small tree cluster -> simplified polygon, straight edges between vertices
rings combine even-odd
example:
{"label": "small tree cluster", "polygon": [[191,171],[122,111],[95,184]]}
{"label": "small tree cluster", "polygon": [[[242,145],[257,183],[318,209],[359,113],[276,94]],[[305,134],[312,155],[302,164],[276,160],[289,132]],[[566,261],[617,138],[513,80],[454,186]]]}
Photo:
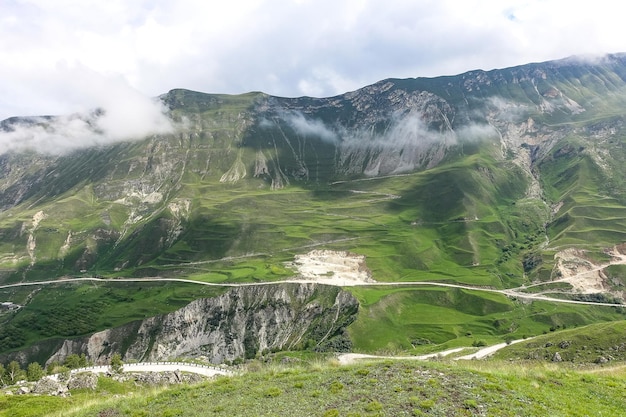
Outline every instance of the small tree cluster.
{"label": "small tree cluster", "polygon": [[22,370],[18,362],[12,360],[6,367],[0,363],[0,382],[3,386],[16,384],[15,383],[26,378],[26,371]]}
{"label": "small tree cluster", "polygon": [[67,356],[63,364],[66,367],[70,369],[75,369],[85,367],[89,365],[88,361],[84,353],[80,355],[75,354],[71,354]]}
{"label": "small tree cluster", "polygon": [[43,376],[67,372],[71,369],[79,368],[88,366],[89,362],[85,355],[72,354],[68,356],[62,364],[58,362],[52,362],[45,369],[37,362],[33,362],[28,365],[26,369],[22,369],[20,365],[17,361],[12,361],[6,366],[0,363],[0,386],[6,386],[14,384],[21,380],[36,381],[40,380]]}

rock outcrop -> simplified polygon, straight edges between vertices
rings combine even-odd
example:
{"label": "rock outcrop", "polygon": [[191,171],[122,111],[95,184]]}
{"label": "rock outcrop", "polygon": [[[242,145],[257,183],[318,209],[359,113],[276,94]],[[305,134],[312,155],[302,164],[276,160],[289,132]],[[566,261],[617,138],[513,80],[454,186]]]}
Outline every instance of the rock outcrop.
{"label": "rock outcrop", "polygon": [[154,361],[183,356],[205,355],[214,363],[254,357],[259,352],[284,349],[313,348],[320,350],[338,350],[351,347],[343,330],[355,319],[359,302],[349,293],[338,288],[314,284],[290,284],[237,287],[218,297],[197,300],[174,312],[96,333],[87,338],[64,341],[61,347],[49,358],[48,363],[55,361],[63,362],[69,354],[84,354],[96,364],[107,364],[113,352],[120,352],[125,360]]}

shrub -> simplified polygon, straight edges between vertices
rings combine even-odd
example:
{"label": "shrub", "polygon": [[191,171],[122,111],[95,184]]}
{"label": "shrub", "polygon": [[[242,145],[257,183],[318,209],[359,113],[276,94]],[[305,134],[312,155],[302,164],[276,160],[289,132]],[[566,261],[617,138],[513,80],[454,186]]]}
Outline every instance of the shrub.
{"label": "shrub", "polygon": [[269,398],[273,397],[277,397],[281,395],[283,391],[280,388],[276,387],[270,387],[264,392],[264,396]]}
{"label": "shrub", "polygon": [[478,404],[476,400],[474,399],[466,399],[464,402],[464,404],[465,408],[470,409],[476,409],[478,408]]}
{"label": "shrub", "polygon": [[343,390],[344,386],[340,381],[334,381],[330,384],[329,391],[334,394],[335,394]]}
{"label": "shrub", "polygon": [[370,402],[365,406],[365,411],[370,411],[370,412],[382,410],[383,408],[383,404],[378,401],[374,400]]}

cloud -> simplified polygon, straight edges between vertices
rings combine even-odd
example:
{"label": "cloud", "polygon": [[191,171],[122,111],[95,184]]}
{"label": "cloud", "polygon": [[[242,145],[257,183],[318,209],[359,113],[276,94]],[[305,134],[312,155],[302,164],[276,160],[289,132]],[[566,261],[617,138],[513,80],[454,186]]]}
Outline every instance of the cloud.
{"label": "cloud", "polygon": [[456,137],[459,142],[475,142],[484,141],[490,139],[498,138],[499,135],[496,129],[492,126],[488,124],[470,124],[470,125],[461,127],[461,128],[455,131]]}
{"label": "cloud", "polygon": [[279,117],[286,122],[289,126],[293,128],[296,133],[302,136],[309,137],[317,137],[325,141],[336,143],[339,141],[339,137],[337,133],[328,127],[326,125],[323,121],[316,119],[311,119],[307,118],[300,112],[291,111],[289,112],[281,112]]}
{"label": "cloud", "polygon": [[336,144],[340,147],[363,147],[393,149],[399,150],[407,148],[424,148],[434,144],[449,146],[461,141],[468,142],[473,142],[497,137],[497,132],[491,125],[474,123],[462,126],[454,130],[448,125],[441,130],[434,130],[429,128],[422,115],[414,111],[404,114],[392,115],[389,120],[384,121],[389,125],[381,132],[376,132],[369,126],[358,128],[354,127],[350,128],[340,125],[329,126],[321,120],[306,116],[298,111],[284,111],[280,110],[273,121],[263,117],[259,122],[259,127],[266,129],[272,129],[279,125],[281,121],[289,126],[299,135],[307,137],[313,137]]}
{"label": "cloud", "polygon": [[59,65],[81,66],[108,78],[112,74],[122,78],[133,88],[148,96],[157,96],[173,88],[183,88],[216,93],[241,93],[254,90],[282,96],[330,96],[350,91],[385,78],[449,75],[480,68],[489,69],[559,58],[575,54],[600,53],[626,51],[626,40],[622,35],[622,20],[626,6],[614,1],[570,2],[563,0],[473,0],[461,2],[453,0],[391,0],[384,2],[349,0],[338,2],[327,0],[240,0],[220,3],[195,0],[82,1],[6,0],[0,21],[0,119],[20,115],[75,112],[76,103],[65,95],[69,81],[54,76]]}
{"label": "cloud", "polygon": [[[172,131],[173,127],[161,102],[155,99],[148,98],[129,86],[121,77],[103,76],[82,66],[72,66],[62,65],[47,74],[51,77],[46,81],[38,80],[42,93],[57,91],[66,98],[67,107],[60,109],[59,115],[52,117],[29,117],[23,122],[14,122],[6,125],[5,131],[0,131],[0,153],[15,150],[31,149],[41,152],[55,154],[65,153],[75,149],[98,145],[104,145],[121,141],[142,139],[151,134],[164,134]],[[63,115],[64,110],[74,110],[68,115]]]}

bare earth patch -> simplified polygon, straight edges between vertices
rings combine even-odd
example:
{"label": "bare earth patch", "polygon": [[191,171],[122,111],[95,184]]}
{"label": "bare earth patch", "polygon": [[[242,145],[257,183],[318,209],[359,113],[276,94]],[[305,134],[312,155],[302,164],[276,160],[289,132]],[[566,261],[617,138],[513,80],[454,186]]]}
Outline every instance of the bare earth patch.
{"label": "bare earth patch", "polygon": [[573,286],[573,292],[585,294],[599,293],[609,291],[609,286],[606,284],[607,278],[603,270],[611,265],[615,265],[626,264],[626,257],[622,247],[617,246],[606,252],[611,256],[611,260],[607,263],[599,264],[592,261],[585,256],[585,251],[577,249],[568,249],[558,252],[555,256],[555,269],[561,278],[557,279],[558,282],[566,282]]}
{"label": "bare earth patch", "polygon": [[304,280],[335,285],[349,286],[361,283],[372,283],[376,281],[372,279],[370,270],[366,267],[365,256],[351,253],[346,251],[318,250],[314,250],[304,254],[296,255],[294,261],[286,264],[287,266],[296,270],[298,274],[298,278]]}

